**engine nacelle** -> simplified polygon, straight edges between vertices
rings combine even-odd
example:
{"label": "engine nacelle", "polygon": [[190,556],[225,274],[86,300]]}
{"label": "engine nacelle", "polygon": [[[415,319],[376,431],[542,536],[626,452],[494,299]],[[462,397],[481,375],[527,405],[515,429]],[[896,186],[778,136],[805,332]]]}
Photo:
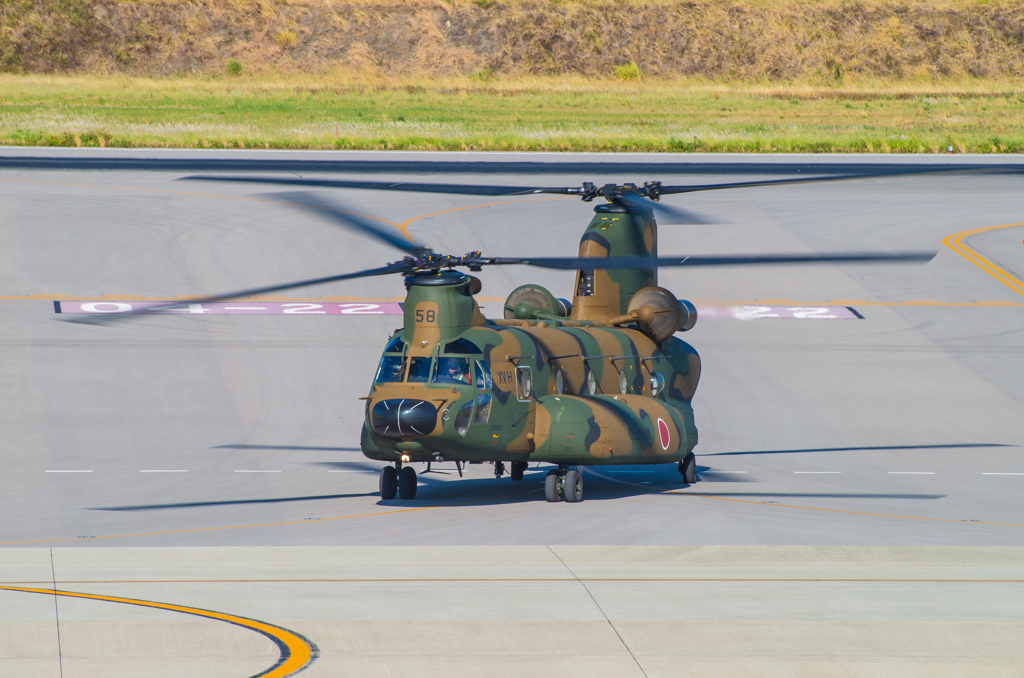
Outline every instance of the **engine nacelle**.
{"label": "engine nacelle", "polygon": [[546,315],[559,318],[566,318],[571,314],[572,306],[569,301],[555,297],[544,287],[533,284],[517,287],[508,297],[504,306],[504,319],[527,319],[542,318]]}
{"label": "engine nacelle", "polygon": [[[665,340],[678,331],[687,331],[695,325],[697,318],[696,308],[689,301],[679,300],[669,290],[659,287],[647,287],[640,290],[630,299],[627,309],[627,313],[637,312],[637,325],[640,330],[659,343]],[[642,307],[648,307],[654,312],[641,312]]]}

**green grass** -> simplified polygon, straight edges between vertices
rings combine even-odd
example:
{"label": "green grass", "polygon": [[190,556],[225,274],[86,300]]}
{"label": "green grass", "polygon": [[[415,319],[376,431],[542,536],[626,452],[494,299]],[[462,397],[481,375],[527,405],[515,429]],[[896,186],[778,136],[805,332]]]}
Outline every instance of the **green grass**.
{"label": "green grass", "polygon": [[841,88],[748,83],[718,84],[697,81],[627,82],[563,78],[507,81],[492,77],[454,78],[424,86],[414,81],[376,82],[305,80],[262,81],[249,76],[163,79],[1,75],[0,80],[0,144],[77,146],[456,150],[851,152],[943,152],[950,145],[958,152],[1024,152],[1024,88],[1008,81],[907,85],[879,82]]}

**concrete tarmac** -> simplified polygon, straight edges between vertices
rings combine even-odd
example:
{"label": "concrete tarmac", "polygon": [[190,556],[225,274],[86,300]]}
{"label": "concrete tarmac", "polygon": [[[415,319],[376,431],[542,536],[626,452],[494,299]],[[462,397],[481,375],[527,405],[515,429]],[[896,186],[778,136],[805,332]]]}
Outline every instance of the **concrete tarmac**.
{"label": "concrete tarmac", "polygon": [[0,551],[0,576],[23,583],[93,594],[95,599],[79,600],[0,589],[0,664],[6,675],[83,677],[248,676],[272,667],[280,651],[269,639],[236,624],[102,600],[106,596],[159,600],[273,622],[314,641],[320,653],[304,676],[626,676],[1020,676],[1024,670],[1024,550],[1017,548],[909,547],[621,547],[617,546],[423,547],[386,547],[25,549]]}
{"label": "concrete tarmac", "polygon": [[[197,547],[250,547],[297,568],[293,558],[366,558],[378,569],[403,560],[402,548],[428,548],[453,567],[465,566],[469,545],[511,562],[567,548],[599,547],[589,568],[622,547],[635,560],[658,551],[675,567],[685,547],[736,546],[758,574],[764,545],[798,546],[856,560],[859,548],[937,548],[1021,567],[1024,522],[1024,297],[1013,284],[1024,279],[1021,161],[1015,158],[739,157],[385,154],[303,154],[2,149],[0,167],[0,452],[0,543],[24,554],[55,552],[73,561],[101,545],[99,570],[155,547],[181,577]],[[348,272],[397,260],[398,253],[282,203],[273,187],[177,181],[212,159],[229,171],[304,172],[327,178],[556,186],[646,180],[675,184],[782,178],[847,170],[862,177],[845,182],[753,188],[669,196],[664,202],[712,217],[712,225],[674,225],[659,218],[661,254],[930,250],[939,255],[926,266],[863,265],[663,270],[659,283],[701,306],[851,306],[861,320],[703,318],[684,338],[701,353],[704,372],[695,398],[700,482],[685,486],[673,467],[612,467],[586,474],[584,503],[548,505],[539,489],[545,468],[530,468],[523,483],[494,479],[491,466],[471,466],[461,480],[449,467],[422,476],[416,501],[380,501],[374,464],[357,451],[362,404],[385,340],[401,320],[399,316],[175,315],[101,327],[57,321],[53,300],[174,298]],[[961,589],[938,610],[892,592],[939,600],[946,584],[785,583],[643,586],[626,582],[635,564],[608,575],[623,602],[533,590],[542,608],[519,611],[514,577],[472,600],[460,623],[408,646],[438,644],[436,666],[481,673],[456,647],[487,610],[529,648],[561,635],[513,620],[582,618],[570,641],[586,656],[594,637],[606,649],[616,645],[583,623],[605,624],[593,605],[616,610],[607,618],[649,626],[616,630],[632,649],[585,675],[630,675],[640,663],[649,676],[692,665],[697,675],[793,675],[808,628],[825,633],[803,675],[830,675],[824,668],[847,666],[846,676],[916,667],[922,675],[950,675],[959,662],[936,649],[950,638],[1020,637],[1020,619],[1004,611],[1021,584]],[[592,208],[575,198],[544,196],[505,198],[319,190],[343,207],[392,222],[438,251],[496,256],[573,254]],[[223,599],[186,585],[161,590],[119,583],[104,592],[249,614],[239,600],[293,596],[277,584]],[[417,618],[402,601],[443,611],[450,589],[419,582],[406,597],[393,585],[355,587],[410,638]],[[505,266],[482,273],[484,313],[498,317],[504,296],[524,282],[542,283],[559,296],[571,296],[572,274]],[[370,617],[327,612],[302,617],[303,604],[334,600],[327,587],[307,582],[293,607],[255,616],[273,623],[317,619],[341,626],[293,628],[316,641],[343,636]],[[285,300],[320,302],[396,299],[405,292],[397,276],[291,291]],[[928,641],[900,660],[872,649],[851,664],[854,647],[876,647],[912,621]],[[229,640],[224,675],[241,675],[275,653],[252,650],[244,634]],[[977,666],[994,675],[1020,675],[1021,647],[1008,640]],[[53,630],[40,598],[15,621]],[[900,177],[879,177],[878,166],[948,170]],[[837,601],[829,632],[811,613],[820,602]],[[507,660],[523,674],[550,670],[550,660]],[[506,670],[497,650],[481,651],[490,673]],[[246,556],[231,550],[225,563],[241,579]],[[474,646],[505,637],[480,625]],[[879,601],[865,617],[850,612],[860,599]],[[959,240],[975,262],[942,241],[970,231]],[[105,659],[82,673],[114,671]],[[537,656],[563,657],[554,642]],[[181,161],[171,172],[160,169],[165,157]],[[0,591],[6,602],[33,594]],[[449,173],[424,174],[434,160]],[[697,617],[678,617],[696,600]],[[830,647],[847,659],[829,664]]]}

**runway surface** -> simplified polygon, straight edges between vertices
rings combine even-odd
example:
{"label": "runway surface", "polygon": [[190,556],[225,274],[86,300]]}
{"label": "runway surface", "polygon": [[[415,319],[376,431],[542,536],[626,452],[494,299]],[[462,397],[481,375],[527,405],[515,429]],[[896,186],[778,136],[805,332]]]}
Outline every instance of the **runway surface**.
{"label": "runway surface", "polygon": [[[1024,160],[998,157],[614,156],[224,152],[2,149],[0,159],[0,447],[0,545],[27,549],[3,551],[0,566],[65,547],[164,548],[230,546],[255,548],[271,560],[293,557],[277,547],[389,547],[373,553],[382,567],[402,546],[438,548],[458,560],[461,546],[495,547],[500,561],[546,546],[621,546],[638,559],[647,547],[736,545],[756,561],[759,545],[965,549],[990,566],[993,552],[1018,567],[1024,530]],[[531,468],[522,482],[494,478],[489,465],[470,466],[464,479],[442,465],[422,478],[415,501],[382,501],[377,494],[377,468],[358,451],[362,404],[385,341],[401,316],[361,312],[400,302],[405,291],[398,276],[317,287],[262,301],[274,312],[184,312],[103,327],[63,322],[54,308],[172,299],[357,270],[399,259],[399,254],[289,206],[272,186],[178,181],[189,173],[218,171],[331,178],[554,186],[652,180],[674,185],[853,173],[852,181],[692,193],[664,201],[715,218],[712,225],[673,225],[659,218],[661,255],[925,249],[939,253],[930,264],[734,268],[662,271],[659,283],[705,310],[695,329],[683,336],[703,357],[702,377],[695,399],[699,482],[687,487],[672,467],[611,467],[587,473],[582,504],[547,504],[539,485],[547,468]],[[319,189],[348,209],[392,223],[437,251],[497,256],[574,254],[592,207],[568,196],[487,197]],[[505,266],[482,272],[484,314],[499,317],[503,298],[520,283],[539,282],[560,296],[571,296],[572,274]],[[303,626],[300,606],[261,615],[214,596],[220,610],[288,627],[325,646]],[[225,665],[223,675],[248,675],[273,664],[277,649],[268,645]],[[757,590],[746,599],[761,621],[785,617],[774,604],[789,594]],[[105,594],[187,604],[181,588],[157,591],[132,585]],[[672,665],[634,659],[612,675],[670,675]],[[686,604],[693,591],[636,590],[625,598]],[[955,675],[956,662],[895,663],[893,676],[912,665],[924,675]],[[970,620],[1019,625],[1022,620],[981,604]],[[820,666],[785,660],[777,675],[821,675]],[[746,665],[709,661],[700,675],[734,675]],[[862,617],[879,622],[899,618],[906,608],[897,604]],[[1009,640],[996,654],[1014,666],[1024,650]],[[1015,573],[996,596],[1015,601],[1021,586]],[[735,619],[708,602],[695,619]],[[837,598],[832,620],[845,619],[854,602]],[[193,551],[162,552],[186,570]],[[508,611],[507,619],[537,619],[550,613]],[[104,567],[116,569],[117,551],[106,550]],[[0,590],[0,601],[33,594]],[[942,594],[915,588],[917,601]],[[320,589],[309,584],[302,600],[315,599]],[[931,620],[935,611],[917,610],[910,617]]]}

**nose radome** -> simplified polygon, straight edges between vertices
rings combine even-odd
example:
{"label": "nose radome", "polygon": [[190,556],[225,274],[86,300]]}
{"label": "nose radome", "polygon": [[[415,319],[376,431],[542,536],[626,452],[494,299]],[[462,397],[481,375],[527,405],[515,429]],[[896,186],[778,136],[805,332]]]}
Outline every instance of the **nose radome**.
{"label": "nose radome", "polygon": [[437,410],[431,402],[415,399],[389,399],[376,402],[371,411],[371,423],[374,431],[383,436],[395,438],[425,436],[432,432],[436,426]]}

